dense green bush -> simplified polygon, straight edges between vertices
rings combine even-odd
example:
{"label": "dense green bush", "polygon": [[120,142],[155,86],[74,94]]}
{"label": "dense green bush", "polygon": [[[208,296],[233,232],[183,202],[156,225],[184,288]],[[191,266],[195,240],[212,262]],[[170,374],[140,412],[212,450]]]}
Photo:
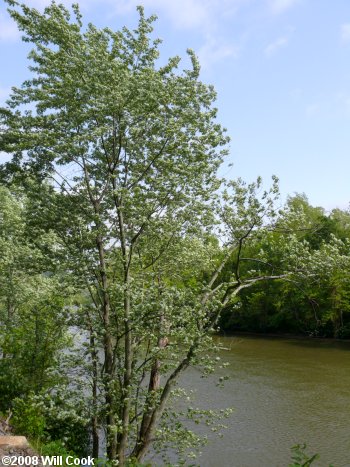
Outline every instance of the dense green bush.
{"label": "dense green bush", "polygon": [[88,427],[88,422],[82,413],[83,409],[78,406],[74,408],[56,394],[55,396],[43,396],[32,393],[24,399],[17,398],[13,401],[12,408],[13,413],[12,424],[17,433],[26,436],[36,445],[47,445],[52,446],[56,443],[60,444],[65,451],[73,452],[78,456],[82,457],[88,454],[90,439]]}
{"label": "dense green bush", "polygon": [[12,407],[13,413],[12,424],[16,432],[38,442],[43,439],[45,435],[46,421],[41,407],[33,401],[29,399],[24,399],[16,398],[13,402]]}

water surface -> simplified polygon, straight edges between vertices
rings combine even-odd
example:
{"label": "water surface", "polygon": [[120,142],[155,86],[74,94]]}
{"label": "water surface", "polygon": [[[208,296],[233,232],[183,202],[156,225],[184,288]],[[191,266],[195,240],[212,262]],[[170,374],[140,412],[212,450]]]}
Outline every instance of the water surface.
{"label": "water surface", "polygon": [[[314,465],[318,467],[325,467],[332,463],[336,467],[350,467],[350,343],[313,340],[251,337],[222,337],[214,339],[220,341],[225,349],[220,352],[221,358],[230,363],[229,367],[204,380],[200,377],[200,373],[193,368],[184,376],[182,384],[195,389],[197,406],[215,408],[234,407],[234,412],[230,419],[225,422],[228,426],[221,439],[209,433],[210,443],[202,449],[202,456],[197,460],[201,467],[284,467],[290,464],[290,447],[298,443],[306,443],[311,454],[317,452],[322,456]],[[223,374],[228,374],[230,378],[220,390],[215,383]]]}

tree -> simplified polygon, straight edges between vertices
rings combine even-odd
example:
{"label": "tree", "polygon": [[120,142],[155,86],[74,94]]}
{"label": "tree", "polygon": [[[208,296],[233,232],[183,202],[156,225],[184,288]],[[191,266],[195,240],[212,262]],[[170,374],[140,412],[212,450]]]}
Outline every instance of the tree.
{"label": "tree", "polygon": [[[158,41],[150,42],[153,18],[146,19],[141,8],[138,28],[115,33],[108,29],[98,30],[90,24],[84,33],[79,12],[74,6],[75,21],[71,23],[69,13],[64,7],[53,4],[42,13],[11,1],[10,13],[26,36],[25,40],[35,44],[30,56],[34,63],[35,77],[14,92],[3,115],[4,134],[1,149],[15,153],[15,161],[22,161],[23,167],[37,177],[50,178],[61,192],[56,204],[59,227],[74,256],[79,249],[78,267],[91,294],[99,324],[98,333],[104,349],[103,372],[109,459],[117,458],[122,466],[125,461],[132,418],[136,416],[139,427],[133,455],[139,458],[145,453],[176,376],[189,362],[189,357],[175,364],[175,369],[161,393],[159,402],[155,405],[153,394],[159,390],[158,361],[155,348],[165,346],[164,328],[170,320],[162,310],[140,310],[143,299],[140,290],[149,295],[147,302],[164,300],[163,307],[176,298],[165,295],[160,299],[163,277],[155,266],[171,247],[174,252],[182,236],[199,226],[205,210],[204,202],[217,187],[215,172],[224,154],[219,148],[228,141],[215,121],[216,110],[211,106],[215,96],[214,90],[198,81],[199,67],[193,52],[189,51],[193,69],[176,74],[179,58],[171,58],[164,67],[156,68]],[[147,369],[150,373],[149,390],[145,397],[142,421],[131,408],[134,384]],[[138,352],[144,351],[146,335],[152,339],[151,354],[147,354],[141,369],[137,370]],[[34,102],[36,109],[25,112],[15,109]],[[138,329],[146,318],[146,334]]]}
{"label": "tree", "polygon": [[[151,41],[153,17],[145,18],[142,7],[137,29],[114,32],[107,28],[99,30],[91,24],[84,30],[78,7],[73,5],[74,19],[62,5],[52,4],[41,13],[17,2],[8,0],[11,15],[34,48],[31,52],[33,78],[14,89],[5,109],[1,109],[1,150],[13,154],[13,161],[3,169],[3,176],[9,181],[29,178],[30,234],[54,232],[56,241],[53,252],[65,266],[66,273],[81,291],[77,323],[86,339],[87,355],[91,363],[88,376],[91,380],[92,422],[94,453],[98,452],[98,424],[107,429],[107,457],[123,466],[131,459],[142,460],[153,443],[165,443],[179,432],[179,425],[169,430],[169,403],[180,374],[191,364],[208,365],[208,359],[203,351],[211,346],[210,333],[217,323],[220,312],[239,291],[259,281],[283,278],[285,274],[241,275],[242,245],[265,232],[265,227],[274,217],[273,199],[277,193],[277,185],[258,198],[261,181],[247,186],[242,182],[229,182],[222,198],[216,193],[220,185],[216,171],[227,151],[225,131],[216,122],[215,91],[199,81],[199,65],[193,52],[189,50],[191,69],[178,72],[179,57],[170,58],[164,66],[157,65],[159,40]],[[232,256],[236,257],[234,270],[224,268]],[[221,243],[212,239],[215,227],[221,236]],[[194,417],[201,414],[189,410],[187,415]]]}
{"label": "tree", "polygon": [[259,282],[254,288],[244,291],[240,297],[240,306],[229,306],[222,315],[221,325],[227,330],[240,330],[260,332],[289,332],[313,336],[336,337],[348,337],[349,322],[348,307],[349,282],[348,265],[349,258],[348,237],[345,232],[347,216],[346,212],[333,211],[328,217],[321,208],[315,208],[309,205],[305,196],[297,196],[288,199],[285,207],[281,210],[268,234],[260,238],[254,243],[248,244],[242,254],[244,262],[255,263],[260,270],[261,274],[278,273],[285,271],[298,271],[298,275],[291,281]]}
{"label": "tree", "polygon": [[[65,294],[59,277],[52,275],[52,266],[42,255],[42,250],[33,244],[26,234],[26,198],[21,191],[12,193],[4,187],[0,187],[0,353],[1,411],[6,409],[13,398],[20,396],[25,397],[31,392],[37,393],[51,387],[53,382],[50,372],[54,368],[58,352],[67,346],[65,300]],[[47,247],[54,241],[52,237],[41,238],[41,248]]]}

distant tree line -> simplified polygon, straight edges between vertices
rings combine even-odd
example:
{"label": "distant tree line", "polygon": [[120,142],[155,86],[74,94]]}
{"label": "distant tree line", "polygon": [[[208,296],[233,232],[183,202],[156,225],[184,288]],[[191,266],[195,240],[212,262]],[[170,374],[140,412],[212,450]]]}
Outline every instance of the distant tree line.
{"label": "distant tree line", "polygon": [[[256,267],[262,273],[284,270],[288,262],[292,260],[298,265],[300,271],[304,270],[309,272],[304,278],[293,282],[287,280],[258,282],[253,288],[242,290],[240,296],[223,310],[220,321],[221,329],[225,331],[240,331],[266,333],[289,333],[317,337],[329,337],[343,339],[350,339],[350,214],[348,210],[334,209],[328,213],[321,207],[312,207],[304,194],[298,194],[288,198],[286,205],[280,213],[280,219],[276,222],[274,230],[262,239],[247,247],[241,255],[245,257],[243,263],[246,268]],[[288,259],[285,255],[285,250],[291,252]],[[227,268],[234,267],[234,261]]]}

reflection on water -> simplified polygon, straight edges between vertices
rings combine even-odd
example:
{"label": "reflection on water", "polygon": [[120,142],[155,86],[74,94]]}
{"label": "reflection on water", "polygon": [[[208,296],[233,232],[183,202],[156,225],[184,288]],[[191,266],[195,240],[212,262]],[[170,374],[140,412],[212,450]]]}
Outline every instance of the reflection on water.
{"label": "reflection on water", "polygon": [[[222,337],[217,338],[227,350],[222,350],[221,357],[230,364],[228,368],[207,379],[203,380],[195,369],[190,370],[183,378],[182,385],[196,389],[196,402],[199,407],[215,408],[234,407],[235,411],[231,418],[225,422],[228,427],[221,439],[211,434],[209,444],[202,450],[203,455],[197,460],[201,467],[284,467],[290,464],[290,447],[298,443],[307,443],[309,453],[318,452],[321,456],[314,466],[325,467],[332,463],[337,467],[350,466],[350,343],[344,343],[314,340],[244,337]],[[215,383],[222,374],[229,374],[231,379],[226,382],[223,389],[219,389]]]}

